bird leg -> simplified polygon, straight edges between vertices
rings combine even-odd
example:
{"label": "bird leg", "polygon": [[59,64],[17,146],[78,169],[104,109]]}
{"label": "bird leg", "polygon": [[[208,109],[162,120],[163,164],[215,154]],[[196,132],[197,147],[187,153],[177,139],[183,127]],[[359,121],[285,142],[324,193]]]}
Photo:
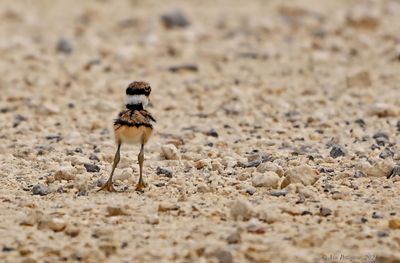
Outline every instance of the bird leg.
{"label": "bird leg", "polygon": [[113,185],[112,179],[115,169],[117,166],[120,160],[120,149],[121,143],[118,143],[118,147],[114,158],[113,163],[112,170],[110,176],[108,180],[104,185],[103,187],[98,190],[99,191],[105,190],[111,192],[117,192]]}
{"label": "bird leg", "polygon": [[136,190],[138,191],[142,191],[145,186],[146,186],[143,180],[142,175],[143,166],[144,156],[144,145],[142,142],[140,152],[138,156],[139,168],[140,174],[138,184],[136,186]]}

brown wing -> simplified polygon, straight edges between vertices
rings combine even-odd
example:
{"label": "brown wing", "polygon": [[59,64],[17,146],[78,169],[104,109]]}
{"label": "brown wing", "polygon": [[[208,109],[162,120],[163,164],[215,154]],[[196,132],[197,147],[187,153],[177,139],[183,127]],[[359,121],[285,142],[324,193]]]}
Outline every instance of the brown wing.
{"label": "brown wing", "polygon": [[153,128],[152,122],[155,122],[155,120],[151,115],[150,113],[145,110],[133,110],[135,111],[129,110],[123,110],[119,115],[117,119],[115,119],[114,124],[114,128],[117,129],[121,127],[122,126],[134,127],[138,127],[143,126]]}

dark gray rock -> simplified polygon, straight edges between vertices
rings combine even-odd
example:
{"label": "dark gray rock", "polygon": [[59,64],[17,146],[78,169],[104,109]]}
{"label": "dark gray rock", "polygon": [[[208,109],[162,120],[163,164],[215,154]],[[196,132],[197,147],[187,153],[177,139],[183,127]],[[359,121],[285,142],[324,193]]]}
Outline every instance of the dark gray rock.
{"label": "dark gray rock", "polygon": [[89,158],[90,160],[98,162],[101,160],[96,156],[98,155],[92,154],[91,154]]}
{"label": "dark gray rock", "polygon": [[374,134],[373,137],[378,145],[380,146],[384,146],[389,143],[389,135],[387,133],[383,132],[378,132]]}
{"label": "dark gray rock", "polygon": [[172,170],[169,168],[161,167],[157,167],[156,172],[157,175],[162,175],[169,178],[172,178],[173,174]]}
{"label": "dark gray rock", "polygon": [[186,15],[180,10],[179,9],[175,9],[166,13],[161,16],[161,20],[165,27],[169,29],[178,28],[182,28],[186,27],[190,25],[190,22]]}
{"label": "dark gray rock", "polygon": [[375,219],[380,219],[384,217],[378,212],[374,211],[372,214],[372,218]]}
{"label": "dark gray rock", "polygon": [[228,251],[223,249],[218,249],[213,252],[213,256],[217,259],[219,263],[233,263],[233,257],[231,253],[231,252]]}
{"label": "dark gray rock", "polygon": [[347,150],[344,147],[340,145],[333,145],[330,152],[330,156],[333,158],[337,158],[341,156],[345,156],[347,154]]}
{"label": "dark gray rock", "polygon": [[48,186],[43,184],[38,184],[34,186],[33,185],[32,191],[33,195],[40,195],[42,196],[47,195],[51,192]]}
{"label": "dark gray rock", "polygon": [[321,207],[320,210],[320,215],[326,217],[332,214],[332,210],[328,208],[324,207]]}
{"label": "dark gray rock", "polygon": [[84,166],[87,172],[93,173],[98,172],[100,171],[100,167],[99,166],[94,164],[93,164],[88,163],[84,164]]}
{"label": "dark gray rock", "polygon": [[71,54],[73,51],[73,47],[69,40],[68,40],[64,38],[60,38],[58,41],[56,46],[56,50],[61,53],[67,54]]}
{"label": "dark gray rock", "polygon": [[211,136],[217,138],[218,138],[219,135],[218,135],[217,131],[213,128],[209,130],[206,134],[207,136]]}
{"label": "dark gray rock", "polygon": [[400,176],[400,164],[396,164],[398,165],[395,165],[391,173],[388,177],[388,178],[392,178],[396,176]]}
{"label": "dark gray rock", "polygon": [[391,149],[386,147],[380,154],[379,157],[383,159],[389,158],[390,157],[394,157],[394,153]]}

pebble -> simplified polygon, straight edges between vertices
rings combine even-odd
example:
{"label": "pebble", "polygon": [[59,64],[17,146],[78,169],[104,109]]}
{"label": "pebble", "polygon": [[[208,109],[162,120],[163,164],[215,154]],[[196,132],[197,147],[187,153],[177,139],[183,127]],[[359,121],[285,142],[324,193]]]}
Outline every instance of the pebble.
{"label": "pebble", "polygon": [[378,212],[374,211],[372,214],[372,218],[375,219],[380,219],[384,217]]}
{"label": "pebble", "polygon": [[156,174],[158,175],[162,175],[169,178],[172,178],[173,173],[171,169],[170,168],[162,167],[158,166],[156,169]]}
{"label": "pebble", "polygon": [[80,231],[80,229],[76,226],[69,224],[68,224],[64,231],[65,234],[71,237],[75,237],[79,235]]}
{"label": "pebble", "polygon": [[257,218],[260,220],[269,224],[281,221],[281,213],[279,209],[269,206],[265,205],[260,207],[257,209]]}
{"label": "pebble", "polygon": [[373,165],[366,161],[359,163],[356,168],[366,175],[370,177],[389,177],[393,170],[394,166],[393,162],[387,159],[379,161],[378,162]]}
{"label": "pebble", "polygon": [[98,172],[100,171],[100,167],[98,165],[87,163],[85,163],[84,166],[87,172],[93,173]]}
{"label": "pebble", "polygon": [[56,50],[61,53],[67,54],[71,54],[73,51],[73,47],[69,40],[68,40],[64,38],[60,38],[58,41],[56,46]]}
{"label": "pebble", "polygon": [[241,240],[241,235],[239,231],[236,231],[232,233],[226,238],[227,243],[230,244],[236,244],[240,242]]}
{"label": "pebble", "polygon": [[270,194],[272,196],[278,197],[283,196],[287,196],[285,195],[289,192],[288,191],[284,191],[276,190],[275,191],[271,191]]}
{"label": "pebble", "polygon": [[388,225],[390,229],[400,229],[400,218],[396,218],[398,219],[393,219],[389,220]]}
{"label": "pebble", "polygon": [[89,158],[89,160],[95,161],[98,162],[101,160],[97,157],[98,156],[92,153]]}
{"label": "pebble", "polygon": [[275,189],[279,187],[279,182],[280,178],[275,172],[269,171],[265,173],[260,173],[256,172],[253,174],[252,185],[255,187],[271,187]]}
{"label": "pebble", "polygon": [[211,256],[215,257],[218,261],[218,263],[232,263],[234,262],[232,254],[228,250],[224,250],[224,249],[219,248],[217,249],[211,253]]}
{"label": "pebble", "polygon": [[211,129],[207,132],[206,133],[207,136],[209,136],[213,137],[218,138],[219,135],[218,134],[216,130],[216,129],[213,128]]}
{"label": "pebble", "polygon": [[165,159],[170,160],[179,160],[179,152],[175,145],[171,144],[166,144],[161,147],[161,152]]}
{"label": "pebble", "polygon": [[159,224],[159,217],[156,215],[149,215],[147,216],[146,217],[146,223],[153,225]]}
{"label": "pebble", "polygon": [[394,106],[390,104],[382,103],[376,103],[371,106],[368,111],[369,115],[373,116],[377,116],[381,118],[390,117],[394,117],[398,115],[398,111],[395,106]]}
{"label": "pebble", "polygon": [[395,165],[393,169],[392,170],[392,171],[387,178],[392,178],[396,176],[400,176],[400,165]]}
{"label": "pebble", "polygon": [[320,210],[320,215],[325,217],[328,216],[332,214],[332,210],[328,208],[324,207],[321,207]]}
{"label": "pebble", "polygon": [[57,171],[55,172],[54,176],[55,180],[74,180],[76,176],[77,170],[73,167],[62,167]]}
{"label": "pebble", "polygon": [[128,210],[127,212],[128,207],[127,206],[123,207],[115,206],[108,206],[107,208],[108,216],[124,216],[129,215]]}
{"label": "pebble", "polygon": [[48,186],[43,184],[35,184],[37,185],[33,186],[32,191],[33,195],[39,195],[43,196],[49,194],[51,192]]}
{"label": "pebble", "polygon": [[176,28],[182,28],[186,27],[190,25],[190,23],[188,19],[184,13],[179,9],[174,9],[176,10],[172,10],[166,13],[161,16],[161,20],[165,27],[169,29]]}
{"label": "pebble", "polygon": [[249,222],[246,228],[249,233],[260,234],[264,234],[266,231],[265,227],[263,225],[257,218],[252,218]]}
{"label": "pebble", "polygon": [[164,212],[169,211],[179,210],[180,206],[174,203],[165,201],[163,202],[161,202],[158,207],[158,211],[160,212]]}
{"label": "pebble", "polygon": [[315,184],[317,180],[318,180],[320,176],[319,172],[311,168],[310,166],[306,165],[302,165],[290,169],[284,173],[285,178],[282,182],[281,184],[281,188],[286,188],[289,184],[298,183],[302,184],[306,186]]}
{"label": "pebble", "polygon": [[244,200],[237,200],[231,203],[230,210],[231,216],[232,216],[234,220],[245,221],[249,220],[252,216],[253,216],[254,212],[249,202]]}
{"label": "pebble", "polygon": [[37,221],[37,216],[33,213],[29,213],[29,215],[28,213],[20,223],[20,225],[29,226],[33,226]]}
{"label": "pebble", "polygon": [[341,156],[345,156],[347,154],[347,150],[344,147],[340,145],[333,145],[330,152],[330,156],[333,158],[337,158]]}
{"label": "pebble", "polygon": [[382,146],[383,146],[389,143],[389,135],[387,133],[383,132],[378,132],[373,135],[373,137],[375,140],[377,144],[377,145]]}
{"label": "pebble", "polygon": [[262,173],[268,172],[269,171],[274,172],[281,177],[283,176],[284,172],[282,168],[278,165],[274,163],[270,162],[264,162],[266,163],[261,163],[257,168],[257,172]]}
{"label": "pebble", "polygon": [[65,229],[66,227],[66,222],[64,219],[58,218],[45,218],[45,217],[40,220],[38,225],[38,229],[50,229],[54,231],[55,232],[59,232]]}
{"label": "pebble", "polygon": [[391,149],[386,147],[380,154],[379,157],[383,159],[385,159],[391,157],[393,158],[394,157],[394,153]]}

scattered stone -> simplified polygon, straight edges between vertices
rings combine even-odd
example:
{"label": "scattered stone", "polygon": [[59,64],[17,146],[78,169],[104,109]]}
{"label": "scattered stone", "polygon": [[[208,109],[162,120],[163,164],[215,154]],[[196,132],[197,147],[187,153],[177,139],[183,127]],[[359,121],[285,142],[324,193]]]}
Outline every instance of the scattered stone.
{"label": "scattered stone", "polygon": [[159,217],[156,215],[149,215],[147,216],[146,217],[146,223],[153,225],[159,224]]}
{"label": "scattered stone", "polygon": [[30,213],[26,215],[24,219],[20,222],[20,225],[29,226],[33,226],[37,221],[37,217],[34,213]]}
{"label": "scattered stone", "polygon": [[333,158],[337,158],[341,156],[345,156],[347,154],[347,150],[344,147],[340,145],[333,145],[330,152],[330,156]]}
{"label": "scattered stone", "polygon": [[165,201],[163,202],[161,202],[158,207],[158,211],[161,212],[165,212],[170,211],[179,210],[180,206],[174,203],[169,202]]}
{"label": "scattered stone", "polygon": [[389,236],[389,233],[385,231],[378,231],[377,234],[378,237],[381,238]]}
{"label": "scattered stone", "polygon": [[173,173],[171,169],[169,168],[162,167],[158,166],[156,169],[156,174],[158,175],[162,175],[169,178],[172,178]]}
{"label": "scattered stone", "polygon": [[218,261],[218,263],[233,263],[233,257],[231,253],[227,250],[221,249],[219,248],[212,252],[211,256],[215,257]]}
{"label": "scattered stone", "polygon": [[205,168],[209,167],[208,168],[211,166],[209,162],[206,160],[199,160],[195,162],[194,167],[199,170]]}
{"label": "scattered stone", "polygon": [[252,187],[248,187],[250,188],[247,188],[245,192],[250,195],[252,195],[256,192],[256,188]]}
{"label": "scattered stone", "polygon": [[108,206],[107,208],[108,216],[124,216],[129,215],[128,210],[127,212],[127,207],[123,207],[113,206]]}
{"label": "scattered stone", "polygon": [[100,171],[100,167],[98,165],[87,163],[85,163],[84,166],[87,172],[93,173],[98,172]]}
{"label": "scattered stone", "polygon": [[395,165],[393,169],[392,170],[392,171],[388,176],[387,178],[390,179],[388,178],[392,178],[396,176],[400,176],[400,165]]}
{"label": "scattered stone", "polygon": [[169,29],[178,28],[182,28],[186,27],[190,25],[190,23],[188,19],[184,13],[180,10],[178,9],[174,9],[176,10],[172,10],[167,13],[166,13],[161,16],[161,20],[164,26]]}
{"label": "scattered stone", "polygon": [[393,158],[394,157],[394,153],[390,148],[386,147],[380,154],[379,157],[383,159],[385,159],[391,157]]}
{"label": "scattered stone", "polygon": [[396,218],[398,219],[393,219],[389,220],[388,225],[390,229],[400,229],[400,218]]}
{"label": "scattered stone", "polygon": [[230,244],[236,244],[240,242],[241,240],[241,235],[239,231],[236,231],[232,233],[226,238],[227,243]]}
{"label": "scattered stone", "polygon": [[263,174],[255,172],[252,181],[252,185],[255,187],[271,187],[275,189],[279,187],[279,183],[280,177],[274,172],[269,171]]}
{"label": "scattered stone", "polygon": [[262,224],[257,218],[252,218],[249,222],[246,228],[249,233],[262,234],[264,234],[266,231],[265,227]]}
{"label": "scattered stone", "polygon": [[236,200],[231,204],[230,213],[234,220],[245,221],[249,220],[253,215],[254,213],[252,209],[250,204],[247,201],[243,200]]}
{"label": "scattered stone", "polygon": [[387,133],[381,132],[379,132],[375,134],[374,133],[373,137],[378,145],[380,146],[384,146],[389,143],[389,135]]}
{"label": "scattered stone", "polygon": [[306,186],[308,185],[312,185],[316,183],[320,176],[319,172],[313,169],[307,165],[302,165],[290,169],[284,173],[285,178],[282,182],[281,184],[281,188],[285,188],[286,187],[290,184],[296,183],[300,183]]}
{"label": "scattered stone", "polygon": [[281,221],[281,211],[280,211],[276,208],[265,205],[258,208],[257,218],[260,220],[269,224],[273,224],[272,223]]}
{"label": "scattered stone", "polygon": [[77,172],[75,168],[71,167],[61,167],[54,175],[55,180],[74,180],[76,176],[76,172]]}
{"label": "scattered stone", "polygon": [[58,41],[56,46],[56,50],[61,53],[67,54],[71,54],[73,51],[73,47],[69,40],[68,40],[64,38],[60,38]]}
{"label": "scattered stone", "polygon": [[213,137],[218,138],[219,135],[218,135],[217,131],[213,128],[211,129],[207,132],[206,133],[207,136],[209,136]]}
{"label": "scattered stone", "polygon": [[370,177],[389,177],[391,174],[393,170],[394,166],[393,162],[388,159],[383,160],[379,161],[373,165],[365,161],[360,163],[357,165],[357,169],[359,170],[366,175]]}
{"label": "scattered stone", "polygon": [[274,163],[270,162],[263,162],[265,163],[261,163],[257,168],[257,172],[262,173],[268,172],[269,171],[274,172],[280,176],[281,177],[282,177],[284,173],[283,168],[278,165]]}
{"label": "scattered stone", "polygon": [[375,219],[381,219],[384,217],[378,212],[374,211],[372,214],[372,218]]}
{"label": "scattered stone", "polygon": [[51,192],[48,186],[43,184],[35,184],[37,185],[33,186],[32,191],[33,195],[39,195],[44,196],[50,193]]}
{"label": "scattered stone", "polygon": [[271,191],[269,194],[272,196],[278,197],[283,196],[287,196],[285,195],[289,192],[288,191],[276,190],[275,191]]}
{"label": "scattered stone", "polygon": [[376,103],[371,106],[368,111],[369,115],[373,116],[377,116],[381,118],[392,117],[394,117],[398,115],[398,111],[394,105],[383,103]]}
{"label": "scattered stone", "polygon": [[198,66],[195,64],[179,64],[181,65],[176,65],[168,67],[167,69],[169,72],[176,73],[187,71],[192,72],[197,72],[198,70]]}
{"label": "scattered stone", "polygon": [[98,162],[101,160],[97,157],[98,156],[92,153],[89,158],[89,160],[95,161]]}
{"label": "scattered stone", "polygon": [[69,236],[74,237],[78,236],[80,232],[80,229],[77,227],[73,225],[69,224],[68,224],[64,231],[65,234]]}
{"label": "scattered stone", "polygon": [[332,210],[328,208],[324,207],[321,207],[320,210],[320,215],[326,217],[332,214]]}
{"label": "scattered stone", "polygon": [[39,222],[38,227],[39,231],[41,229],[50,229],[54,231],[55,232],[59,232],[65,229],[66,227],[66,221],[60,218],[55,218],[55,217],[53,218],[42,218]]}
{"label": "scattered stone", "polygon": [[170,160],[178,160],[179,158],[179,152],[175,145],[171,144],[166,144],[161,147],[162,156],[163,155],[165,159]]}

